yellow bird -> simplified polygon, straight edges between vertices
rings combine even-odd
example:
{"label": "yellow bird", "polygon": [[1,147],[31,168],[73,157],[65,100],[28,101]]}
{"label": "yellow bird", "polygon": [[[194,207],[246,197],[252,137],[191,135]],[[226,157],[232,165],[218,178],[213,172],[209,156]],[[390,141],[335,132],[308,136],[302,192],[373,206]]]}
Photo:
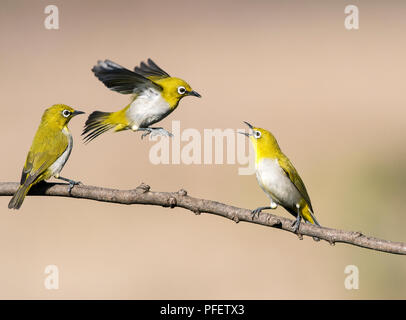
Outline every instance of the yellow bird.
{"label": "yellow bird", "polygon": [[71,153],[73,145],[73,141],[72,136],[67,126],[70,120],[75,116],[84,112],[75,110],[67,105],[61,104],[56,104],[46,110],[43,115],[41,122],[34,138],[23,169],[19,187],[9,203],[8,208],[13,209],[20,209],[26,195],[32,186],[44,180],[54,177],[69,182],[70,189],[79,182],[64,178],[59,175]]}
{"label": "yellow bird", "polygon": [[158,66],[149,58],[147,63],[141,62],[140,67],[135,67],[134,71],[129,70],[109,60],[100,61],[92,70],[97,78],[108,88],[123,94],[132,94],[132,101],[122,110],[115,112],[106,112],[96,111],[89,115],[82,134],[86,143],[112,128],[116,132],[130,129],[134,131],[144,131],[142,137],[152,133],[154,135],[159,134],[169,136],[173,135],[161,127],[154,128],[150,126],[163,119],[176,109],[181,99],[186,96],[190,96],[201,97],[201,95],[192,89],[188,83],[181,79],[172,77]]}
{"label": "yellow bird", "polygon": [[268,131],[264,129],[255,127],[246,122],[252,132],[248,133],[242,133],[250,138],[256,155],[256,174],[257,180],[260,186],[270,199],[270,206],[260,207],[252,211],[253,218],[265,209],[275,209],[279,204],[283,207],[296,218],[294,225],[294,231],[297,233],[302,217],[306,222],[320,226],[314,215],[310,199],[305,186],[298,173],[288,158],[282,152],[274,136]]}

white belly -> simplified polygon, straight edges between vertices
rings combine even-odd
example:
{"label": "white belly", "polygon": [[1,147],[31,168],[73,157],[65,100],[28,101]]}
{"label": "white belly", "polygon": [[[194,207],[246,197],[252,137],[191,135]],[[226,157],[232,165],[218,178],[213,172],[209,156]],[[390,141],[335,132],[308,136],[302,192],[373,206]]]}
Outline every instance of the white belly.
{"label": "white belly", "polygon": [[146,90],[140,95],[132,102],[130,107],[127,111],[126,117],[131,121],[130,126],[132,130],[136,130],[141,127],[147,127],[159,121],[169,114],[171,111],[169,104],[163,99],[160,92],[151,88]]}
{"label": "white belly", "polygon": [[50,171],[51,169],[52,176],[58,177],[60,173],[68,159],[71,153],[73,146],[73,141],[72,136],[66,127],[63,129],[63,133],[68,137],[68,145],[66,149],[60,157],[50,166]]}
{"label": "white belly", "polygon": [[275,202],[285,207],[295,208],[296,204],[300,202],[301,196],[295,186],[290,180],[281,167],[276,159],[263,159],[257,164],[256,169],[256,174],[258,182],[261,187],[268,196]]}

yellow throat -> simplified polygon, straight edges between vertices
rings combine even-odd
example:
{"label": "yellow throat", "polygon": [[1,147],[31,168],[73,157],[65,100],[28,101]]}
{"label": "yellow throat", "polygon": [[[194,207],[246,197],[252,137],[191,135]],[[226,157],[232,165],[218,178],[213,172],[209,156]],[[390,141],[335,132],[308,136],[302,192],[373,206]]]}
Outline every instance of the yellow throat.
{"label": "yellow throat", "polygon": [[250,137],[256,156],[256,165],[262,158],[269,158],[274,159],[279,158],[282,152],[273,134],[266,130],[261,128],[256,127],[252,127],[254,134],[257,133],[258,137],[254,137],[252,134]]}

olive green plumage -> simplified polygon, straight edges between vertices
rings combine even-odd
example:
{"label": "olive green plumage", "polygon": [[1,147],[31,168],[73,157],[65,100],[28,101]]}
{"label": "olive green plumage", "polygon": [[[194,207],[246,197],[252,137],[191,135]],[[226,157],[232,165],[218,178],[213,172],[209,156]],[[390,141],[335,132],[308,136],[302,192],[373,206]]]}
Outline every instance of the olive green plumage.
{"label": "olive green plumage", "polygon": [[41,122],[34,137],[32,144],[27,156],[25,164],[23,168],[19,188],[10,201],[8,207],[11,209],[19,209],[21,206],[27,193],[33,185],[41,181],[49,179],[53,176],[69,182],[71,185],[76,183],[72,180],[66,179],[58,176],[69,157],[73,146],[73,140],[67,126],[71,118],[84,112],[75,110],[67,105],[57,104],[47,109],[42,116]]}
{"label": "olive green plumage", "polygon": [[319,225],[315,217],[310,198],[304,183],[297,171],[287,156],[281,150],[275,138],[272,133],[264,129],[253,126],[246,122],[245,123],[249,126],[251,133],[242,133],[249,137],[253,145],[256,157],[256,174],[258,182],[260,186],[270,199],[271,203],[269,207],[259,207],[253,211],[253,216],[258,215],[263,209],[274,209],[279,205],[283,206],[290,213],[297,218],[294,225],[297,232],[302,218],[309,223]]}

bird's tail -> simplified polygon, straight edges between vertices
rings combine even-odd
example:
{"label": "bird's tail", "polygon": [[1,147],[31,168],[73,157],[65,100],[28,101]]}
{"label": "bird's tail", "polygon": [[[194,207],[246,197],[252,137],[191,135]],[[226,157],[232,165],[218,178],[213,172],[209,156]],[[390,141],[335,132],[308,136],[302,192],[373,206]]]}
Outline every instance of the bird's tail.
{"label": "bird's tail", "polygon": [[32,185],[30,184],[21,184],[18,189],[10,201],[8,205],[8,208],[11,209],[19,209],[21,206],[26,196]]}
{"label": "bird's tail", "polygon": [[302,212],[302,218],[303,216],[304,220],[310,222],[312,224],[316,224],[314,225],[320,226],[320,225],[316,219],[313,212],[312,211],[307,204],[306,204],[304,208],[303,207],[301,214]]}
{"label": "bird's tail", "polygon": [[103,112],[99,111],[95,111],[90,114],[85,124],[85,127],[82,133],[83,138],[85,142],[89,142],[103,133],[113,128],[117,125],[111,121],[111,117],[113,113]]}
{"label": "bird's tail", "polygon": [[[316,219],[313,212],[312,211],[307,204],[306,205],[302,210],[302,215],[305,221],[309,223],[314,224],[318,226],[320,226],[320,225]],[[313,240],[318,241],[320,241],[321,240],[317,237],[313,237]]]}

